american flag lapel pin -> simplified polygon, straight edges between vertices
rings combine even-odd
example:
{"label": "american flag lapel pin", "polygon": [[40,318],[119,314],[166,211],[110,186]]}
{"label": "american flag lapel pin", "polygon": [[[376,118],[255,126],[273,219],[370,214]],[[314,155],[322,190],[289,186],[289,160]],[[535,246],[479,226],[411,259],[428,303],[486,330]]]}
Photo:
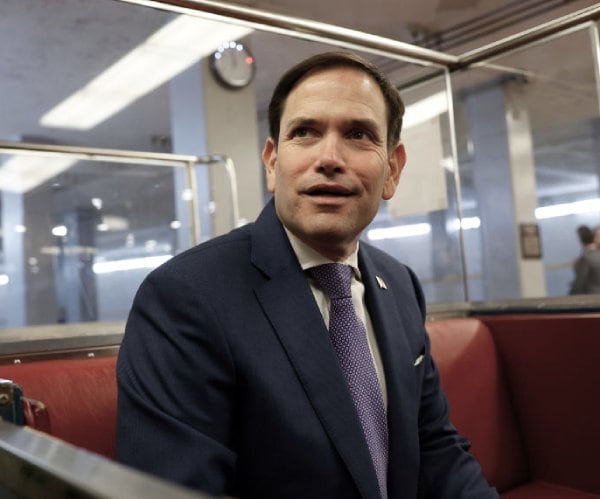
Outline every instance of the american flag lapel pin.
{"label": "american flag lapel pin", "polygon": [[387,287],[385,283],[381,277],[377,276],[375,276],[376,280],[378,284],[381,289],[387,289]]}

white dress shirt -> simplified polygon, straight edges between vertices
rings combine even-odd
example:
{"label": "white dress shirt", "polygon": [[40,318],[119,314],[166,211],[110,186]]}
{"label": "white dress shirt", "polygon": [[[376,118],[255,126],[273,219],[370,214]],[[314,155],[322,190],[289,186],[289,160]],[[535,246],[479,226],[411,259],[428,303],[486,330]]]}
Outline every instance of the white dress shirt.
{"label": "white dress shirt", "polygon": [[[352,301],[356,312],[366,328],[369,347],[381,389],[385,407],[387,407],[387,392],[383,366],[372,323],[364,301],[364,287],[358,267],[358,245],[353,253],[345,261],[335,262],[326,258],[306,244],[284,227],[292,247],[298,259],[302,269],[306,270],[319,265],[330,263],[343,263],[351,266],[353,270],[351,287]],[[329,322],[330,299],[316,284],[313,278],[307,272],[307,278],[319,309],[327,326]]]}

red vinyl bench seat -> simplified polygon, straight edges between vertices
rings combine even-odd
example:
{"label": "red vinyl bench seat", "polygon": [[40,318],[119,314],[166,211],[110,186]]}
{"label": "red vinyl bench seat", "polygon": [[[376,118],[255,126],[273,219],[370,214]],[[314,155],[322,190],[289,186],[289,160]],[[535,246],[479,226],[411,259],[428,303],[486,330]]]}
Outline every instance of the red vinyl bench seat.
{"label": "red vinyl bench seat", "polygon": [[[432,353],[440,371],[442,386],[450,402],[450,416],[457,429],[473,443],[471,451],[478,458],[488,481],[498,489],[504,499],[600,499],[600,314],[520,314],[434,320],[427,323],[432,345]],[[22,385],[25,397],[31,399],[26,413],[28,424],[77,446],[114,459],[117,392],[115,374],[116,355],[106,357],[35,360],[0,365],[0,378],[10,379]]]}

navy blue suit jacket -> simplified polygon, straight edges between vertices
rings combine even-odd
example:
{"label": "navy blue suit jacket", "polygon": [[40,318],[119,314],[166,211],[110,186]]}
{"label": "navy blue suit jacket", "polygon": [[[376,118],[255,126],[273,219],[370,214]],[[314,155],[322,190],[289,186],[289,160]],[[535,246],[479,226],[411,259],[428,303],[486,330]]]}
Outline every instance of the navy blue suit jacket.
{"label": "navy blue suit jacket", "polygon": [[[184,252],[151,273],[139,289],[132,308],[118,360],[119,401],[118,406],[117,457],[121,462],[210,493],[261,499],[324,499],[379,498],[377,480],[355,410],[320,312],[271,201],[256,222]],[[497,498],[482,477],[478,463],[466,452],[467,445],[448,421],[448,409],[430,353],[428,337],[424,328],[424,304],[420,288],[412,271],[384,253],[362,242],[359,251],[359,264],[365,287],[365,298],[379,344],[387,383],[389,434],[389,498]],[[385,282],[387,289],[378,286],[376,275]],[[425,360],[414,365],[421,354]]]}

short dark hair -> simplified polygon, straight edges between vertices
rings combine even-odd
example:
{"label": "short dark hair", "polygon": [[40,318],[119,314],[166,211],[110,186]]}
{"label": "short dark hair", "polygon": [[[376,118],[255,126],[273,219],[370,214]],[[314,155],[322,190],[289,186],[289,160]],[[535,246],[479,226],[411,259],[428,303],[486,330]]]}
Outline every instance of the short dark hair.
{"label": "short dark hair", "polygon": [[391,83],[385,74],[375,65],[362,57],[350,52],[341,51],[337,52],[328,52],[315,55],[298,63],[286,72],[280,79],[274,90],[269,106],[268,114],[269,120],[269,132],[271,137],[277,145],[279,136],[281,119],[287,98],[293,89],[306,77],[322,70],[343,67],[355,68],[365,73],[375,81],[381,90],[385,101],[387,112],[387,144],[389,148],[395,146],[399,140],[403,116],[405,107],[398,91]]}
{"label": "short dark hair", "polygon": [[582,225],[577,228],[577,233],[581,243],[584,245],[588,245],[594,242],[594,233],[587,225]]}

